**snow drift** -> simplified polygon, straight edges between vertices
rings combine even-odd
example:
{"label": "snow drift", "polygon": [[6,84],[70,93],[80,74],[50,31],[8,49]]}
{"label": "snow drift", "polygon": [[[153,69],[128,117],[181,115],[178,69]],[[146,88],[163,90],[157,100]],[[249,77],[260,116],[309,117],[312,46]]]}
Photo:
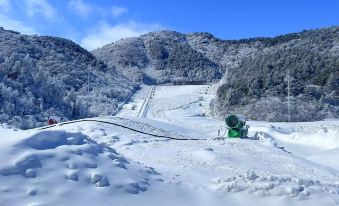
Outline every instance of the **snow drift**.
{"label": "snow drift", "polygon": [[64,204],[70,196],[75,195],[79,197],[81,193],[89,195],[84,197],[84,200],[76,200],[85,202],[86,199],[104,195],[131,194],[135,194],[146,191],[150,185],[150,177],[157,174],[154,169],[150,168],[129,160],[104,144],[99,144],[92,140],[82,133],[75,133],[54,130],[27,132],[19,131],[15,132],[10,129],[1,129],[2,138],[0,140],[0,191],[9,194],[2,197],[0,204],[9,205],[14,201],[21,205],[29,203],[33,200],[38,200],[38,204]]}

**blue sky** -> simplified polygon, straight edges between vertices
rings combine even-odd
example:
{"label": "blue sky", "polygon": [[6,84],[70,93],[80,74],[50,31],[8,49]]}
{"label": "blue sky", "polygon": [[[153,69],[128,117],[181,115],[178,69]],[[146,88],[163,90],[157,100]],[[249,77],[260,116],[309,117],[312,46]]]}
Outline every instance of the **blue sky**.
{"label": "blue sky", "polygon": [[339,0],[270,0],[235,0],[231,1],[223,0],[108,0],[92,1],[88,0],[0,0],[0,25],[7,29],[16,30],[26,34],[33,34],[59,36],[71,39],[90,50],[126,37],[137,36],[152,31],[167,29],[174,30],[185,33],[194,32],[208,32],[222,39],[236,39],[261,36],[274,36],[308,29],[339,25]]}

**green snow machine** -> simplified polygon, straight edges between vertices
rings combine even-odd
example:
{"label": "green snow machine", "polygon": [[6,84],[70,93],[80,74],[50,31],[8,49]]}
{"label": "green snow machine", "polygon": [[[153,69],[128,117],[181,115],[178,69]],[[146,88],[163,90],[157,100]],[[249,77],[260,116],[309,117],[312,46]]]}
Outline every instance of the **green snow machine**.
{"label": "green snow machine", "polygon": [[240,117],[232,114],[231,114],[227,116],[226,115],[225,121],[228,131],[227,133],[229,138],[246,138],[248,133],[248,130],[249,126],[247,125],[246,124],[245,118]]}

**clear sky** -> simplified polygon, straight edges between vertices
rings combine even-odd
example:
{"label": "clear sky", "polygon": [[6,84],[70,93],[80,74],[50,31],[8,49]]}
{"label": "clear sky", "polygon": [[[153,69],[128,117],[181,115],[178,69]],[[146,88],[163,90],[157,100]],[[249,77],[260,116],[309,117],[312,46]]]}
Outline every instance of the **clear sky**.
{"label": "clear sky", "polygon": [[308,29],[339,25],[339,0],[235,0],[133,0],[16,0],[0,0],[0,25],[7,29],[16,30],[26,34],[33,34],[59,36],[71,39],[90,50],[125,37],[138,36],[147,32],[165,29],[174,30],[185,33],[192,32],[208,32],[222,39],[236,39],[261,36],[266,36],[270,37],[291,32],[296,32]]}

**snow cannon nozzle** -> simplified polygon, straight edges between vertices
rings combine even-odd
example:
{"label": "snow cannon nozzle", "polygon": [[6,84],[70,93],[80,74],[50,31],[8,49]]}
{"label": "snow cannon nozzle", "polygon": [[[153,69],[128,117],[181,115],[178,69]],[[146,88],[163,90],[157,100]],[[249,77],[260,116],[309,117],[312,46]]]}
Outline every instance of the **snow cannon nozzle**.
{"label": "snow cannon nozzle", "polygon": [[232,115],[228,115],[225,119],[226,125],[230,128],[241,128],[245,126],[245,121],[240,119],[238,116],[231,114]]}

